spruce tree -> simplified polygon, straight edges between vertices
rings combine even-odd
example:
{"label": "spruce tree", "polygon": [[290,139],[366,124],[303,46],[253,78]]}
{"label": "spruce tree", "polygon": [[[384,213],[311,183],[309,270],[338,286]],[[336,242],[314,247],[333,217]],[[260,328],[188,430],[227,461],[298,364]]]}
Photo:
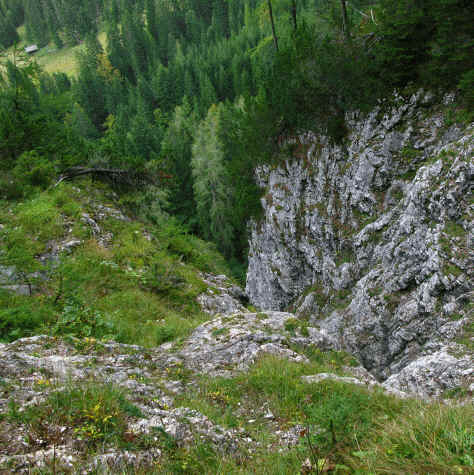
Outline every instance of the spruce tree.
{"label": "spruce tree", "polygon": [[195,220],[196,209],[193,192],[193,179],[191,171],[191,163],[193,135],[195,127],[196,118],[192,111],[192,107],[185,96],[182,106],[176,106],[173,116],[163,140],[161,154],[163,164],[167,173],[171,176],[169,201],[171,205],[171,211],[175,214],[179,215],[183,220],[193,228],[197,224]]}

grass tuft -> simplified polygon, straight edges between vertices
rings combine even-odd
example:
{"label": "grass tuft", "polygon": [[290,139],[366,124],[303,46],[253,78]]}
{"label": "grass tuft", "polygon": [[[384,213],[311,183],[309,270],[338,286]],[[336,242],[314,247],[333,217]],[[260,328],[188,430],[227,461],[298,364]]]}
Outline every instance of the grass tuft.
{"label": "grass tuft", "polygon": [[358,454],[364,468],[371,473],[400,475],[409,473],[415,475],[424,475],[430,473],[443,474],[470,473],[474,472],[474,460],[473,455],[474,433],[472,422],[474,418],[474,409],[472,405],[458,406],[448,406],[437,403],[430,405],[419,403],[413,405],[400,417],[386,424],[377,424],[374,436],[374,442]]}

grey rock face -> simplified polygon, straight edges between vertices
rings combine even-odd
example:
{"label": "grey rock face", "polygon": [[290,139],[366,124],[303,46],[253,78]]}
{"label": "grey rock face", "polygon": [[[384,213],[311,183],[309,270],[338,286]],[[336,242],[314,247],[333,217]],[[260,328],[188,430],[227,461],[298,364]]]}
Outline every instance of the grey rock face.
{"label": "grey rock face", "polygon": [[19,295],[30,295],[32,290],[32,286],[25,283],[25,279],[21,279],[21,277],[18,273],[16,267],[12,266],[0,266],[0,289],[1,289],[15,293]]}
{"label": "grey rock face", "polygon": [[204,282],[209,286],[206,292],[198,296],[198,301],[203,311],[213,316],[218,314],[229,315],[240,312],[247,312],[247,309],[242,304],[248,302],[248,298],[241,288],[231,282],[226,275],[221,275],[217,276],[210,274],[202,274],[201,276]]}
{"label": "grey rock face", "polygon": [[368,381],[352,377],[339,376],[331,373],[319,373],[314,375],[302,376],[302,380],[307,383],[318,383],[325,380],[328,380],[361,386],[369,388],[381,388],[390,394],[399,398],[404,398],[408,397],[408,393],[395,388],[390,385],[382,385],[373,380]]}
{"label": "grey rock face", "polygon": [[[390,377],[384,382],[383,386],[409,392],[423,398],[440,397],[445,390],[464,386],[472,392],[472,384],[474,381],[474,360],[471,355],[465,355],[460,358],[454,356],[458,349],[455,344],[450,347],[444,347],[435,353],[415,360],[398,373]],[[451,350],[453,354],[448,353]]]}
{"label": "grey rock face", "polygon": [[474,230],[472,196],[474,165],[473,125],[463,129],[445,126],[441,110],[428,104],[425,94],[420,92],[408,100],[398,99],[398,105],[388,112],[378,108],[366,117],[348,116],[350,134],[344,145],[332,145],[327,138],[308,133],[295,137],[298,155],[290,156],[278,166],[263,166],[257,172],[259,184],[265,189],[263,220],[252,223],[246,291],[252,303],[264,309],[283,310],[291,305],[298,316],[307,318],[322,330],[335,348],[350,351],[377,379],[384,380],[410,366],[419,357],[435,357],[447,343],[465,335],[473,316],[469,309],[473,284],[473,238]]}
{"label": "grey rock face", "polygon": [[236,314],[230,317],[221,317],[205,323],[197,328],[186,342],[184,347],[178,354],[186,366],[196,372],[218,376],[231,376],[234,372],[248,369],[258,356],[267,353],[281,356],[296,362],[302,362],[307,361],[306,357],[288,348],[291,343],[303,345],[316,345],[324,348],[326,339],[324,333],[312,328],[308,328],[307,336],[303,336],[300,332],[291,333],[286,330],[289,321],[295,320],[293,314],[280,312],[268,312],[266,313],[248,313]]}

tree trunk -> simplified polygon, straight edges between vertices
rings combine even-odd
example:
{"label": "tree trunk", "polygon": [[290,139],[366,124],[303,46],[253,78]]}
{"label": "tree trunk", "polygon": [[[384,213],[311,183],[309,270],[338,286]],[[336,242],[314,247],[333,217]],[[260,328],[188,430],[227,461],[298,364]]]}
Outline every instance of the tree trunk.
{"label": "tree trunk", "polygon": [[276,32],[274,20],[273,16],[273,12],[272,7],[271,0],[267,0],[268,2],[269,13],[272,29],[273,36],[275,47],[277,52],[279,51],[278,40]]}
{"label": "tree trunk", "polygon": [[292,0],[291,12],[292,14],[294,29],[296,32],[297,28],[297,5],[296,0]]}
{"label": "tree trunk", "polygon": [[343,30],[345,37],[347,41],[350,41],[350,36],[348,20],[346,4],[346,0],[341,0],[342,13],[343,25]]}
{"label": "tree trunk", "polygon": [[[91,175],[98,178],[107,178],[116,183],[123,184],[134,185],[139,186],[137,185],[146,183],[151,184],[155,184],[156,180],[154,177],[150,176],[143,172],[134,172],[130,170],[117,169],[101,168],[77,167],[72,167],[64,172],[59,178],[54,187],[56,187],[64,181],[73,179],[74,178],[85,175]],[[155,177],[159,180],[163,180],[172,178],[171,176],[159,171],[159,177]]]}

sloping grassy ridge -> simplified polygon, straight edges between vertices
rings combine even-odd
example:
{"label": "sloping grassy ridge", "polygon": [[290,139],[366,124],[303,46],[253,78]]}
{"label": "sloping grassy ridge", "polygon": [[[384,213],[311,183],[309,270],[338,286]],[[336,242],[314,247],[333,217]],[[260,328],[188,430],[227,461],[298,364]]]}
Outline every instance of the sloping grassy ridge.
{"label": "sloping grassy ridge", "polygon": [[[17,338],[42,333],[113,339],[120,342],[152,346],[186,335],[189,331],[209,317],[202,313],[195,298],[207,288],[199,276],[199,271],[222,273],[227,271],[224,261],[213,246],[185,233],[175,221],[164,216],[158,225],[145,224],[137,220],[131,220],[118,211],[118,197],[105,186],[84,180],[73,184],[65,183],[52,190],[41,192],[22,202],[0,202],[0,341],[11,341]],[[25,295],[19,295],[4,288],[12,286]]]}
{"label": "sloping grassy ridge", "polygon": [[[167,341],[178,342],[210,316],[202,313],[195,298],[207,288],[198,272],[228,273],[225,262],[212,246],[187,234],[172,219],[163,215],[154,225],[123,215],[118,197],[105,185],[83,180],[38,193],[21,202],[0,202],[0,315],[0,340],[7,342],[44,332],[58,337],[1,345],[0,374],[0,472],[30,461],[32,473],[58,473],[62,455],[73,454],[77,462],[64,473],[78,473],[95,457],[111,454],[111,461],[120,461],[124,454],[133,454],[119,468],[97,468],[87,473],[280,474],[472,474],[473,410],[468,394],[460,394],[463,404],[456,404],[455,395],[450,403],[433,403],[397,398],[381,391],[334,381],[309,383],[301,377],[320,373],[351,374],[350,367],[358,363],[347,354],[310,348],[294,348],[308,358],[307,363],[297,363],[272,355],[261,355],[248,371],[226,378],[192,373],[165,351],[123,346],[101,340],[111,340],[153,347]],[[166,432],[167,424],[183,407],[185,415],[179,427],[192,426],[205,415],[207,427],[233,435],[235,449],[228,451],[219,445],[197,434],[186,442]],[[64,381],[45,364],[52,353],[85,377]],[[164,418],[149,435],[136,430],[138,422],[152,419],[157,410]],[[53,447],[43,467],[38,469],[41,450]],[[284,330],[293,331],[297,322],[290,319]],[[11,444],[11,433],[22,443]],[[147,453],[145,466],[138,462]],[[33,403],[27,395],[39,396]],[[61,338],[64,334],[79,338]]]}

